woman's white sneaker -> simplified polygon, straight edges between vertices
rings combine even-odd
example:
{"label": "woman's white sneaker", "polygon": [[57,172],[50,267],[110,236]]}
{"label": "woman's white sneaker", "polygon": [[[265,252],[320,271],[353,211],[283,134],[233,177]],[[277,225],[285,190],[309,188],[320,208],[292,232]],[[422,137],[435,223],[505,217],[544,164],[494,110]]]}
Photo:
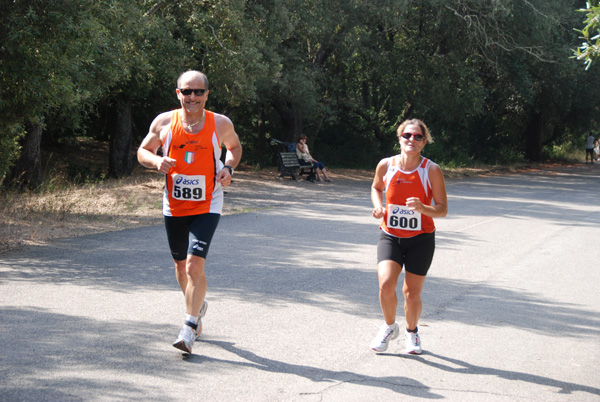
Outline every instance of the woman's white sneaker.
{"label": "woman's white sneaker", "polygon": [[421,354],[422,350],[420,338],[418,332],[410,332],[407,330],[405,330],[406,353],[413,354]]}
{"label": "woman's white sneaker", "polygon": [[392,324],[394,325],[389,326],[386,324],[383,325],[377,335],[373,340],[370,345],[371,349],[377,352],[384,352],[388,347],[390,341],[396,339],[399,335],[399,327],[397,323]]}

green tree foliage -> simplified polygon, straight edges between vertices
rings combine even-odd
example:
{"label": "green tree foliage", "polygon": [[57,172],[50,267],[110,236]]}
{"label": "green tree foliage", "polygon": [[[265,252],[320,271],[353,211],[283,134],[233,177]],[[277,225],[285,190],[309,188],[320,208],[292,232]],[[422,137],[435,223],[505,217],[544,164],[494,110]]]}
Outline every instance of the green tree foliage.
{"label": "green tree foliage", "polygon": [[[209,108],[226,114],[242,105],[246,108],[257,97],[253,82],[264,68],[257,56],[257,36],[243,18],[244,2],[239,0],[206,2],[189,1],[166,1],[153,4],[149,3],[136,35],[131,41],[129,54],[135,54],[136,61],[131,68],[132,74],[112,88],[106,107],[111,127],[128,114],[122,113],[123,105],[131,105],[131,132],[129,136],[111,129],[111,168],[108,172],[114,176],[121,176],[129,170],[129,152],[122,152],[120,156],[115,154],[119,148],[129,148],[131,140],[139,141],[146,133],[151,120],[159,113],[179,106],[175,93],[176,79],[181,72],[190,69],[202,70],[208,74],[210,85]],[[241,137],[247,137],[244,132],[244,124],[237,124]]]}
{"label": "green tree foliage", "polygon": [[593,62],[600,59],[600,0],[590,0],[586,2],[586,8],[578,10],[587,16],[583,22],[584,28],[580,30],[576,29],[577,32],[581,34],[582,44],[574,51],[576,59],[584,61],[585,69],[589,69]]}
{"label": "green tree foliage", "polygon": [[[451,163],[496,162],[522,158],[541,160],[543,147],[569,140],[594,122],[578,118],[584,111],[583,103],[598,99],[591,86],[581,86],[582,77],[567,60],[574,37],[571,27],[576,16],[570,3],[526,0],[504,1],[428,1],[326,2],[278,3],[277,12],[292,18],[266,18],[258,24],[271,42],[263,53],[277,55],[267,60],[281,64],[277,79],[261,82],[261,106],[258,115],[265,116],[266,133],[292,141],[304,130],[333,164],[371,165],[395,143],[394,132],[400,120],[409,117],[421,117],[431,125],[437,141],[428,151],[439,160]],[[265,13],[269,17],[276,7],[269,7]]]}
{"label": "green tree foliage", "polygon": [[[574,117],[582,115],[581,102],[585,98],[592,106],[598,95],[591,86],[580,85],[583,77],[568,61],[569,49],[574,37],[571,29],[575,16],[570,4],[562,2],[530,1],[439,1],[408,1],[403,8],[397,3],[395,13],[384,10],[390,20],[380,17],[373,21],[391,21],[385,28],[381,23],[361,24],[361,33],[374,51],[363,51],[358,41],[352,39],[348,48],[352,50],[353,61],[339,78],[353,85],[343,86],[336,81],[338,106],[353,98],[355,111],[339,119],[356,127],[356,138],[370,131],[363,124],[375,120],[371,116],[384,116],[373,135],[354,141],[369,145],[374,136],[382,146],[392,143],[394,126],[405,117],[420,117],[429,123],[437,142],[426,150],[438,160],[449,163],[498,162],[518,158],[541,160],[543,146],[567,140],[594,122]],[[368,104],[387,99],[390,106],[373,108]],[[343,134],[347,141],[350,131],[346,129]],[[597,82],[598,75],[586,79]],[[379,95],[389,89],[389,97]],[[357,110],[364,115],[354,119]],[[387,139],[375,133],[388,133]],[[388,35],[378,35],[378,29]],[[346,88],[354,88],[354,93],[349,92]],[[370,109],[371,117],[365,114]]]}
{"label": "green tree foliage", "polygon": [[477,59],[476,69],[487,94],[484,104],[484,114],[470,121],[471,125],[465,129],[471,136],[470,147],[462,147],[466,155],[487,162],[522,156],[530,160],[539,161],[542,155],[543,146],[556,140],[560,141],[577,129],[580,122],[565,120],[576,97],[595,97],[588,91],[578,89],[575,85],[580,74],[568,63],[569,45],[574,38],[571,29],[575,15],[565,2],[519,1],[482,3],[464,1],[449,7],[462,24],[463,32]]}
{"label": "green tree foliage", "polygon": [[[1,83],[0,92],[0,137],[3,143],[15,144],[14,134],[30,135],[31,130],[21,131],[26,127],[44,127],[50,115],[62,116],[63,130],[76,129],[81,126],[81,118],[102,96],[105,91],[126,72],[126,57],[117,39],[122,30],[126,15],[112,5],[93,1],[41,0],[2,2],[0,42]],[[17,147],[12,146],[0,169],[0,176],[6,174],[13,162],[18,161],[10,178],[35,185],[40,181],[39,153],[34,149],[39,147],[39,140],[22,142],[30,146],[21,153],[21,160],[17,161]]]}
{"label": "green tree foliage", "polygon": [[[156,114],[179,106],[175,94],[175,79],[186,69],[203,70],[211,80],[208,108],[231,116],[245,148],[245,162],[265,164],[272,163],[271,137],[293,142],[304,132],[317,157],[331,165],[372,168],[379,158],[397,150],[395,129],[404,118],[419,117],[428,122],[436,142],[425,149],[434,160],[451,164],[494,163],[523,158],[541,161],[545,147],[575,141],[597,123],[590,116],[598,115],[600,75],[593,71],[585,72],[569,59],[579,38],[572,27],[579,25],[578,0],[207,0],[115,0],[108,2],[53,0],[17,0],[1,3],[0,62],[0,145],[5,151],[0,168],[0,178],[11,169],[9,177],[35,183],[36,175],[29,177],[36,149],[50,142],[60,143],[82,135],[110,141],[109,174],[119,177],[132,169],[132,144],[140,141]],[[586,27],[592,41],[595,20],[587,19]]]}

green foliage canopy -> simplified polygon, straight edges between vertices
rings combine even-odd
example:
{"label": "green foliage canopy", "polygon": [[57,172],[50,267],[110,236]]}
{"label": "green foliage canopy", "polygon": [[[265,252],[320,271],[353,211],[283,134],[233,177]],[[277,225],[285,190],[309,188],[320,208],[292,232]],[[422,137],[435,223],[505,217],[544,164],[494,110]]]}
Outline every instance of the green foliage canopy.
{"label": "green foliage canopy", "polygon": [[586,2],[586,8],[578,10],[587,15],[583,22],[584,28],[575,30],[581,34],[582,43],[575,51],[574,57],[584,62],[585,68],[586,70],[590,68],[593,62],[600,59],[600,0],[590,0]]}
{"label": "green foliage canopy", "polygon": [[[427,121],[437,141],[426,149],[435,160],[451,164],[496,163],[522,158],[541,160],[544,147],[570,142],[597,123],[590,117],[598,114],[598,73],[581,71],[569,58],[578,35],[572,28],[580,23],[575,0],[378,0],[374,1],[344,0],[187,0],[94,2],[90,0],[17,0],[0,4],[0,20],[4,28],[0,35],[0,145],[7,151],[0,167],[0,178],[17,157],[20,140],[31,124],[43,125],[45,139],[57,142],[82,135],[105,139],[116,135],[107,122],[130,104],[134,140],[142,139],[154,115],[179,106],[174,93],[176,76],[188,69],[203,70],[210,80],[209,108],[232,117],[245,148],[245,160],[250,163],[269,164],[274,151],[267,145],[272,137],[294,142],[300,133],[308,134],[311,148],[330,165],[357,167],[372,167],[380,157],[396,151],[395,128],[404,118],[419,117]],[[588,19],[585,24],[591,40],[598,19]],[[595,0],[587,9],[597,13]]]}

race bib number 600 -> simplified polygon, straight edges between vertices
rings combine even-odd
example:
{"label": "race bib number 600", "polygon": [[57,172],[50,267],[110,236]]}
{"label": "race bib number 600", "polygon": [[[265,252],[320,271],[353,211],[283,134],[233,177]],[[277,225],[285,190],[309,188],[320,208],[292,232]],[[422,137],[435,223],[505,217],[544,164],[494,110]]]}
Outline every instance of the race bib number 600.
{"label": "race bib number 600", "polygon": [[177,174],[172,174],[173,186],[171,195],[174,199],[186,201],[203,201],[206,199],[205,194],[206,187],[205,176],[201,175],[196,175],[192,176]]}
{"label": "race bib number 600", "polygon": [[389,204],[388,209],[387,220],[386,224],[388,228],[395,229],[399,229],[413,231],[417,231],[421,230],[421,213],[415,211],[411,211],[407,206]]}

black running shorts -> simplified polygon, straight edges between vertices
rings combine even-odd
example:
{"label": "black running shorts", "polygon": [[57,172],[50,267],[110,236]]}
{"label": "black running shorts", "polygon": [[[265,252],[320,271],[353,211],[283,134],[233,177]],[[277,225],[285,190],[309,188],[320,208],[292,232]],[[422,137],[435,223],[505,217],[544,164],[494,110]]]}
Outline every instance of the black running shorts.
{"label": "black running shorts", "polygon": [[165,225],[168,241],[172,256],[175,261],[181,261],[186,259],[188,254],[198,256],[206,259],[211,241],[217,227],[221,214],[209,213],[204,214],[178,217],[165,216]]}
{"label": "black running shorts", "polygon": [[435,232],[431,233],[425,233],[409,238],[400,238],[392,236],[382,231],[380,235],[377,247],[377,259],[378,263],[386,260],[390,260],[396,262],[408,272],[421,276],[426,276],[431,264],[433,258],[435,247]]}

